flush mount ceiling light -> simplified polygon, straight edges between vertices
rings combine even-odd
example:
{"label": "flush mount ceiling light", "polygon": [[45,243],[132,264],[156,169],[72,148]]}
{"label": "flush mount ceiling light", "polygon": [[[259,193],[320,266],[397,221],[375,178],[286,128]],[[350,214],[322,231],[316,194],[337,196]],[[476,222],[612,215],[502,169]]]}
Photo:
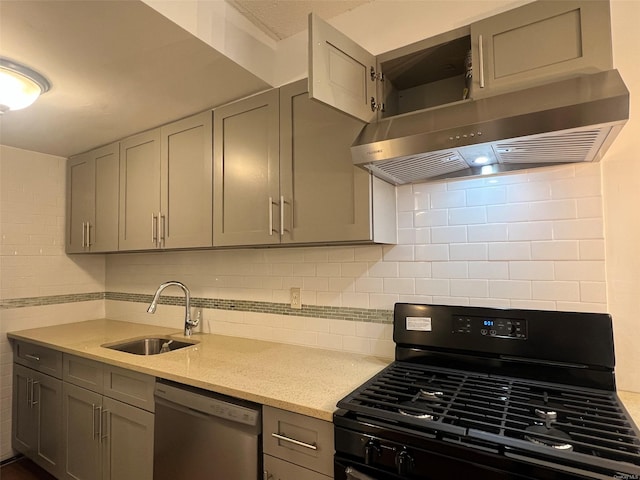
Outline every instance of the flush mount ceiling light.
{"label": "flush mount ceiling light", "polygon": [[0,114],[4,113],[11,110],[18,110],[29,106],[42,94],[50,89],[50,84],[43,76],[29,68],[2,57],[0,57]]}

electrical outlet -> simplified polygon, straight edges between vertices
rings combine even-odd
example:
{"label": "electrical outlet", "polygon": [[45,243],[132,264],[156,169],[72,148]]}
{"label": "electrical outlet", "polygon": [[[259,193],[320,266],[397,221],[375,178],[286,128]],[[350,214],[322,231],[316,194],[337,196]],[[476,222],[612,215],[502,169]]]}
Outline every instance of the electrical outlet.
{"label": "electrical outlet", "polygon": [[301,301],[301,295],[300,288],[298,287],[291,287],[290,290],[290,305],[292,309],[300,309],[302,308]]}

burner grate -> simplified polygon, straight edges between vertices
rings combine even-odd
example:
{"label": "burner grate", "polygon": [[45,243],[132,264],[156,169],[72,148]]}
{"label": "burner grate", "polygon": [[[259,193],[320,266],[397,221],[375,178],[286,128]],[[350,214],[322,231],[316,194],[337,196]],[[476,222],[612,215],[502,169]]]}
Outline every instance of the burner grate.
{"label": "burner grate", "polygon": [[405,426],[409,425],[418,433],[423,432],[429,436],[453,434],[493,442],[504,447],[562,457],[578,463],[589,463],[596,466],[626,462],[640,467],[640,438],[627,418],[614,392],[586,389],[455,370],[450,370],[403,362],[396,362],[340,402],[338,406],[372,418],[378,418]]}

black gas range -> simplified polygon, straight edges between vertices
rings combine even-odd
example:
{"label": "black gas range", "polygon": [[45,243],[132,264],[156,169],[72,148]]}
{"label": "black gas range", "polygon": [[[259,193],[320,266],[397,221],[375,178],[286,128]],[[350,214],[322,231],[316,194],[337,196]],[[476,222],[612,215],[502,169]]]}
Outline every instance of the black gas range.
{"label": "black gas range", "polygon": [[335,480],[441,479],[512,480],[640,479],[640,432],[616,395],[612,320],[608,314],[562,312],[414,304],[395,304],[394,321],[395,362],[339,402],[335,417]]}

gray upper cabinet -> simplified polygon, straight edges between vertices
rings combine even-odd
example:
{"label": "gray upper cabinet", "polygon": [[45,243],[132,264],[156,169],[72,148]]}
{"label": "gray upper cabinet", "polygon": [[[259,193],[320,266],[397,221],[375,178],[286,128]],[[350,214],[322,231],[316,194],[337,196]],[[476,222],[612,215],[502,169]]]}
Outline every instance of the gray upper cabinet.
{"label": "gray upper cabinet", "polygon": [[485,97],[506,91],[518,89],[564,77],[607,70],[613,68],[609,0],[540,0],[457,29],[373,57],[347,37],[317,17],[310,15],[309,52],[310,97],[367,122],[424,109]]}
{"label": "gray upper cabinet", "polygon": [[170,124],[161,128],[161,178],[162,183],[161,200],[163,248],[204,247],[212,245],[212,111],[207,111],[200,114]]}
{"label": "gray upper cabinet", "polygon": [[271,244],[280,243],[278,228],[280,224],[279,165],[278,90],[271,90],[219,108],[214,111],[214,245],[218,246]]}
{"label": "gray upper cabinet", "polygon": [[612,68],[611,24],[609,2],[602,0],[536,1],[535,2],[480,21],[471,25],[471,31],[474,59],[473,96],[479,98],[497,91],[514,89],[543,81],[547,79],[582,73],[592,73]]}
{"label": "gray upper cabinet", "polygon": [[159,228],[160,220],[160,128],[151,131],[142,133],[124,140],[120,144],[120,183],[119,250],[141,250],[158,248],[160,241]]}
{"label": "gray upper cabinet", "polygon": [[[353,165],[349,147],[363,126],[362,122],[309,98],[307,81],[303,80],[280,88],[280,185],[282,208],[282,243],[381,241],[395,244],[395,195],[393,187],[383,183],[374,183],[370,173]],[[388,200],[384,205],[372,205],[375,190],[376,197],[385,194],[380,190],[387,190]],[[373,224],[379,225],[379,230],[374,232]]]}
{"label": "gray upper cabinet", "polygon": [[115,251],[118,247],[119,156],[119,143],[114,143],[69,159],[67,166],[67,200],[66,249],[67,253],[99,252]]}
{"label": "gray upper cabinet", "polygon": [[328,105],[332,106],[354,117],[366,122],[374,121],[377,112],[371,108],[371,104],[377,96],[375,76],[376,58],[363,48],[314,14],[309,14],[309,96]]}
{"label": "gray upper cabinet", "polygon": [[120,250],[139,250],[211,246],[212,189],[211,113],[208,111],[121,141],[120,176]]}

